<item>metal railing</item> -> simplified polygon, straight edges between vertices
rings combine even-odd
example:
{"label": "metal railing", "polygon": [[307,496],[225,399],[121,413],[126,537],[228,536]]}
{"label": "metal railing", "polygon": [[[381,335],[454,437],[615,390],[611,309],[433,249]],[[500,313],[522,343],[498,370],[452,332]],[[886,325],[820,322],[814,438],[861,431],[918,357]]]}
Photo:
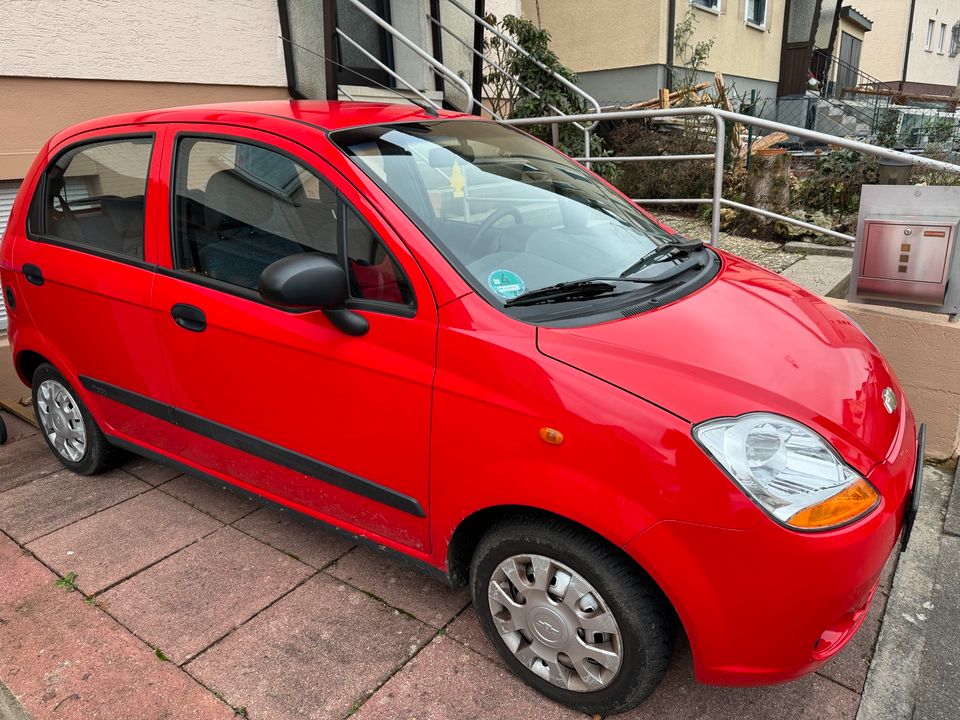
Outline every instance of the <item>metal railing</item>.
{"label": "metal railing", "polygon": [[[847,234],[764,209],[726,199],[723,195],[724,163],[726,136],[725,129],[728,122],[802,138],[829,145],[838,146],[882,159],[907,163],[912,165],[960,175],[960,165],[897,151],[863,142],[760,118],[708,107],[690,107],[684,108],[626,111],[573,115],[564,117],[550,116],[505,120],[506,125],[521,126],[568,122],[587,123],[598,120],[639,120],[670,117],[700,117],[712,119],[716,134],[714,154],[603,157],[602,162],[634,162],[680,160],[714,160],[713,192],[711,198],[680,198],[674,199],[638,198],[633,201],[639,204],[710,204],[712,208],[710,245],[719,245],[720,211],[725,207],[751,213],[840,239],[852,242],[855,238]],[[575,158],[579,161],[590,161],[589,157]]]}
{"label": "metal railing", "polygon": [[[445,0],[449,5],[457,9],[488,33],[497,38],[529,61],[568,90],[571,95],[578,97],[585,106],[592,109],[596,114],[600,114],[601,107],[598,101],[575,84],[547,66],[517,43],[512,37],[469,9],[459,0]],[[584,143],[587,165],[590,166],[590,156],[591,134],[597,123],[597,119],[585,123],[573,122],[574,125],[584,133]],[[471,52],[479,58],[482,63],[504,74],[510,74],[480,50],[470,45]],[[542,95],[527,86],[518,83],[517,87],[534,98],[542,100]],[[564,112],[551,103],[545,103],[557,116],[570,117],[569,113]],[[430,20],[447,33],[456,35],[436,18],[428,16]]]}
{"label": "metal railing", "polygon": [[[474,108],[482,109],[482,104],[474,96],[469,84],[454,71],[438,61],[418,45],[358,0],[347,0],[353,7],[377,25],[394,39],[411,50],[418,57],[433,71],[460,88],[467,99],[467,107],[463,110],[470,113]],[[336,27],[336,34],[356,49],[369,60],[395,80],[401,83],[421,99],[436,109],[440,109],[438,105],[423,92],[417,88],[415,83],[408,81],[352,38],[342,28]]]}
{"label": "metal railing", "polygon": [[[471,10],[458,0],[444,0],[447,4],[469,19],[472,28],[494,37],[527,60],[565,88],[584,108],[592,108],[594,112],[589,121],[572,123],[584,134],[585,163],[590,167],[591,140],[601,109],[599,102],[567,78],[552,70],[520,45],[509,35]],[[503,119],[493,109],[485,105],[462,76],[426,51],[359,0],[347,0],[353,8],[375,24],[397,42],[406,47],[434,73],[458,88],[466,99],[466,107],[460,108],[465,112],[485,113],[497,120]],[[440,105],[416,82],[406,79],[387,63],[377,57],[340,27],[336,27],[335,32],[339,40],[348,44],[374,65],[430,107],[440,110]],[[482,48],[477,48],[431,13],[426,17],[439,31],[441,36],[445,33],[468,50],[471,56],[478,58],[481,67],[491,68],[508,76],[508,71],[485,53]],[[517,83],[517,90],[539,100],[557,116],[568,119],[571,115],[544,99],[540,93],[526,85]],[[341,92],[349,99],[353,99],[347,91],[341,88]],[[512,102],[517,98],[508,98]]]}

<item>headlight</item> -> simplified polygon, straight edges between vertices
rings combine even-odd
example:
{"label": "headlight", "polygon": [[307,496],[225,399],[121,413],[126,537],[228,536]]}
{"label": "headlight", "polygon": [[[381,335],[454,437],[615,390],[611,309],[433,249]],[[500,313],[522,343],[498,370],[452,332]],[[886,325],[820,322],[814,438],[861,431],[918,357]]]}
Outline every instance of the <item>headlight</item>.
{"label": "headlight", "polygon": [[843,462],[830,445],[819,435],[802,424],[778,415],[759,412],[732,418],[721,418],[704,422],[693,428],[694,437],[715,461],[748,496],[777,521],[788,527],[801,530],[826,530],[854,521],[869,512],[879,501],[879,494],[871,484]]}

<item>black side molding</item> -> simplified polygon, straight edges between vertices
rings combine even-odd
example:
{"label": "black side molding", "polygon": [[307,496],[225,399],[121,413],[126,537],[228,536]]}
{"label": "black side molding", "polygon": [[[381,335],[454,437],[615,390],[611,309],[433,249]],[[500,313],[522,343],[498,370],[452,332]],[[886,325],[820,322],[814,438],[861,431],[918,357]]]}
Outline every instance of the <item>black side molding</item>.
{"label": "black side molding", "polygon": [[416,499],[379,484],[268,441],[145,396],[105,382],[81,375],[79,380],[87,390],[225,445],[391,507],[417,517],[426,517],[425,511]]}

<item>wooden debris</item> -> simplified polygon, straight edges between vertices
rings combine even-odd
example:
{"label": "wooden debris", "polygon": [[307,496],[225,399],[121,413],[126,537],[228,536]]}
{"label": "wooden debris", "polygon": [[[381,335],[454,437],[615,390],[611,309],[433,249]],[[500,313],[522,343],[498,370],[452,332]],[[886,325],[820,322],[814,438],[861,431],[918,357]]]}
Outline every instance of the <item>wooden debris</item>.
{"label": "wooden debris", "polygon": [[[727,94],[722,73],[716,72],[714,78],[714,83],[718,92],[717,99],[721,108],[729,112],[733,112],[732,105]],[[739,124],[734,124],[731,129],[731,145],[734,152],[739,154],[741,152],[742,144],[740,136],[741,128]]]}
{"label": "wooden debris", "polygon": [[785,133],[779,132],[774,132],[757,139],[753,142],[750,148],[751,155],[764,151],[781,142],[787,141],[788,137]]}
{"label": "wooden debris", "polygon": [[[657,108],[661,106],[662,98],[662,94],[666,88],[660,90],[657,97],[641,102],[635,103],[619,108],[621,110],[637,110]],[[667,95],[669,103],[668,107],[678,101],[685,95],[687,91],[679,91],[669,92]],[[688,90],[696,95],[710,86],[711,82],[701,82]]]}
{"label": "wooden debris", "polygon": [[661,88],[659,92],[659,105],[661,109],[668,109],[671,103],[670,98],[671,92],[666,88]]}

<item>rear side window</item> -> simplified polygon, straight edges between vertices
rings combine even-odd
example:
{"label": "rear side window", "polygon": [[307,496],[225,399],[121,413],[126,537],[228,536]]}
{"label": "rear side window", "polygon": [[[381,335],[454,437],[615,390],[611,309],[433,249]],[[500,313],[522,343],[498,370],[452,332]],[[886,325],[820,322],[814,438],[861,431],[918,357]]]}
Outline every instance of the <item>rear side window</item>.
{"label": "rear side window", "polygon": [[291,157],[258,145],[211,138],[182,138],[177,147],[174,186],[174,267],[254,291],[265,267],[286,256],[306,252],[321,252],[347,267],[353,298],[410,305],[413,297],[407,279],[384,245],[335,190]]}
{"label": "rear side window", "polygon": [[31,225],[35,222],[40,227],[30,227],[45,236],[92,249],[140,260],[144,258],[144,215],[146,190],[153,139],[144,137],[91,143],[74,148],[63,154],[48,168],[37,199]]}

